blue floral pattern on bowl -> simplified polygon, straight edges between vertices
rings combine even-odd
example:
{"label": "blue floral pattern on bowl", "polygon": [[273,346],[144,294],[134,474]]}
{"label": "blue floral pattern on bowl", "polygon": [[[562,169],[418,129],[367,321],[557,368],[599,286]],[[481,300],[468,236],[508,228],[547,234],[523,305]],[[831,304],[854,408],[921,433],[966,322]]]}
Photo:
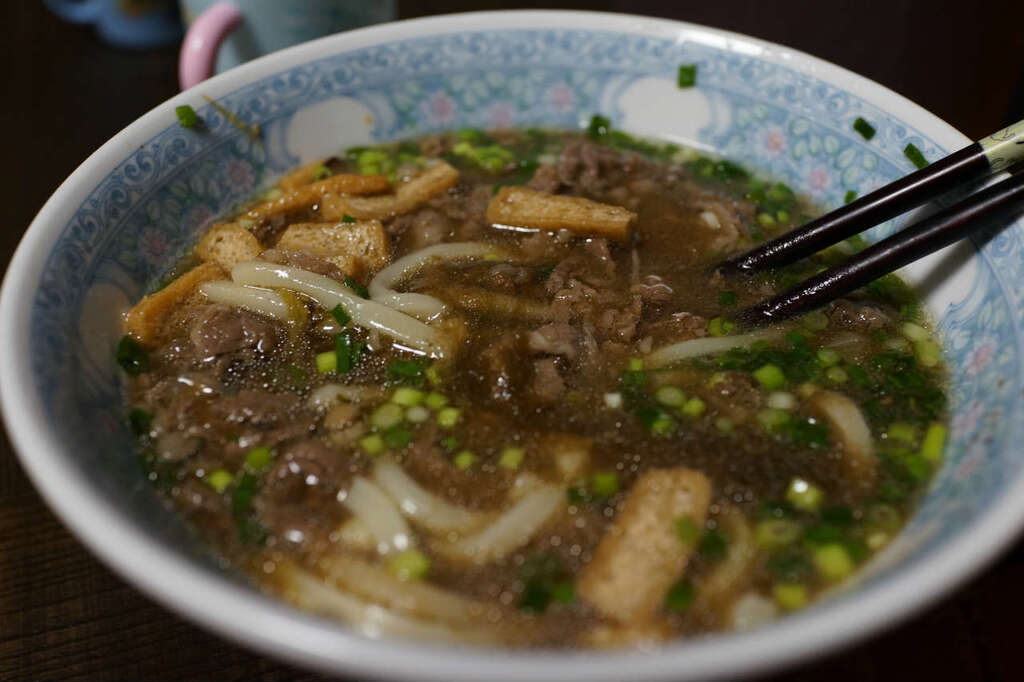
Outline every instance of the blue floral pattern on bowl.
{"label": "blue floral pattern on bowl", "polygon": [[[632,94],[642,86],[700,112],[699,120],[665,120],[659,133],[712,150],[782,180],[826,206],[835,206],[851,190],[861,195],[913,169],[902,149],[912,142],[931,160],[950,152],[899,119],[833,84],[754,56],[701,44],[618,32],[542,30],[499,30],[414,39],[344,52],[264,78],[221,99],[224,106],[264,130],[263,144],[255,144],[209,106],[197,107],[206,129],[200,132],[182,129],[172,120],[100,182],[63,231],[50,256],[35,299],[31,330],[35,353],[34,375],[56,429],[78,456],[82,470],[108,492],[117,493],[126,512],[170,542],[181,537],[175,518],[160,506],[130,455],[131,444],[120,417],[119,380],[108,351],[119,332],[112,309],[135,299],[154,285],[206,226],[301,159],[293,144],[293,124],[310,108],[339,100],[370,114],[352,127],[367,126],[367,139],[380,141],[454,128],[541,125],[575,128],[600,111],[619,124],[645,120]],[[923,561],[943,540],[973,522],[989,500],[998,496],[1022,464],[1007,443],[1020,442],[1019,425],[1005,418],[1018,412],[1024,296],[1018,275],[1024,266],[1022,226],[977,241],[981,259],[958,270],[964,287],[936,293],[932,300],[950,363],[955,414],[946,462],[911,525],[865,580],[884,580],[899,562]],[[677,92],[674,69],[681,63],[698,64],[698,86],[691,92]],[[851,128],[857,116],[872,122],[878,134],[867,142]],[[876,237],[895,228],[889,224],[875,231]],[[319,152],[335,151],[329,139]]]}

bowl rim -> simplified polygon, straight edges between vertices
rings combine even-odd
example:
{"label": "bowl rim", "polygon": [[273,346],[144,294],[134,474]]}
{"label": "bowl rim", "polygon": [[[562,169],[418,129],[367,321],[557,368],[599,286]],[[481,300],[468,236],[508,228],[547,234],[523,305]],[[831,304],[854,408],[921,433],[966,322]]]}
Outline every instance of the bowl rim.
{"label": "bowl rim", "polygon": [[669,680],[733,677],[767,671],[846,646],[921,610],[982,569],[1015,537],[1024,520],[1024,471],[1006,489],[1004,495],[931,556],[878,584],[867,586],[857,598],[823,603],[754,631],[705,636],[664,646],[652,655],[648,652],[528,651],[433,646],[394,638],[374,639],[289,607],[206,570],[142,532],[99,494],[75,468],[62,465],[64,447],[50,431],[32,374],[29,317],[33,299],[22,292],[35,291],[53,245],[73,211],[107,172],[174,119],[173,107],[193,101],[198,88],[218,98],[258,80],[309,61],[386,42],[472,30],[579,29],[677,37],[749,53],[840,85],[904,120],[912,120],[945,148],[956,149],[970,140],[922,107],[869,79],[805,53],[745,35],[673,20],[599,12],[540,10],[458,13],[394,22],[318,39],[251,61],[173,97],[137,119],[88,157],[57,189],[29,226],[11,261],[0,294],[0,359],[0,402],[4,423],[22,466],[50,508],[79,540],[124,580],[171,611],[234,642],[302,666],[332,673],[366,674],[386,678],[442,680],[503,679]]}

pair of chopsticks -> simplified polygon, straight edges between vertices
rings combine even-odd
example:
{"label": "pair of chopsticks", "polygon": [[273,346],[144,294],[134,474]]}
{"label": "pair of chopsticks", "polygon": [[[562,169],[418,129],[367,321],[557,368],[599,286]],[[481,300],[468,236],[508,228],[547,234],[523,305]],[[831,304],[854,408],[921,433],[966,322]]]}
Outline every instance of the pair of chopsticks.
{"label": "pair of chopsticks", "polygon": [[923,204],[957,187],[1009,169],[1011,176],[960,201],[863,250],[843,263],[809,278],[772,298],[741,311],[736,317],[739,322],[756,327],[805,313],[820,307],[916,260],[968,236],[993,220],[1007,220],[1024,210],[1024,138],[1024,120],[987,137],[838,209],[723,262],[717,267],[725,275],[749,274],[792,263]]}

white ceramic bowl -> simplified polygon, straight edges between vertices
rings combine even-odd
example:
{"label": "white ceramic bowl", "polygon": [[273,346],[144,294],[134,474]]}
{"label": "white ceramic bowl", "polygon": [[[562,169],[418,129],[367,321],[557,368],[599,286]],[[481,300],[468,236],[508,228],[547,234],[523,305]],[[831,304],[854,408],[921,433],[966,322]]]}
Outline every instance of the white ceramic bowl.
{"label": "white ceramic bowl", "polygon": [[[952,366],[953,423],[946,461],[912,523],[849,590],[754,632],[697,637],[653,653],[480,650],[374,638],[271,601],[218,567],[158,500],[137,465],[123,421],[112,348],[120,333],[118,314],[183,253],[203,226],[290,166],[355,144],[458,127],[523,125],[578,126],[600,111],[622,129],[697,145],[779,178],[825,205],[837,205],[848,189],[863,193],[913,169],[901,150],[912,141],[932,160],[964,145],[968,140],[934,116],[873,82],[811,57],[743,36],[675,22],[618,15],[559,12],[505,12],[439,17],[359,30],[289,49],[223,74],[167,102],[132,124],[93,155],[61,186],[31,225],[11,264],[0,299],[0,388],[6,425],[28,473],[50,505],[79,538],[119,574],[168,608],[244,646],[325,671],[419,680],[488,679],[673,680],[733,677],[829,651],[920,609],[978,570],[1015,535],[1024,511],[1024,459],[1018,457],[1024,291],[1018,274],[1024,257],[1020,224],[982,242],[938,254],[907,272],[925,288]],[[264,130],[263,145],[255,145],[203,102],[207,94]],[[177,126],[174,106],[193,105],[209,126],[200,134]],[[679,63],[698,63],[698,87],[680,91],[674,79]],[[874,124],[879,133],[868,143],[850,127],[858,115]]]}

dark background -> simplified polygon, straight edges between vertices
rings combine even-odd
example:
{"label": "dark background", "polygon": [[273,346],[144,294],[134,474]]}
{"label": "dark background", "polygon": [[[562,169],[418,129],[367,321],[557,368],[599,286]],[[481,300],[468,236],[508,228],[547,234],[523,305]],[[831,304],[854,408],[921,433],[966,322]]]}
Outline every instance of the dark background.
{"label": "dark background", "polygon": [[[4,434],[0,430],[0,679],[319,679],[221,641],[157,607],[98,564],[53,517],[22,474]],[[562,3],[561,7],[622,11],[674,18],[737,31],[799,49],[861,73],[923,105],[974,139],[1024,117],[1024,32],[1021,0],[978,2],[915,2],[896,0],[787,0],[706,0],[702,2],[637,1]],[[23,232],[49,195],[88,155],[127,124],[176,92],[176,49],[124,52],[102,44],[90,28],[62,24],[34,0],[0,1],[0,79],[4,94],[0,107],[0,188],[0,270],[4,270]],[[1024,543],[1018,543],[1001,560],[955,593],[912,620],[845,651],[780,674],[777,680],[1019,680],[1019,614],[1024,606]],[[459,3],[442,0],[400,1],[401,17],[502,7],[498,2]]]}

